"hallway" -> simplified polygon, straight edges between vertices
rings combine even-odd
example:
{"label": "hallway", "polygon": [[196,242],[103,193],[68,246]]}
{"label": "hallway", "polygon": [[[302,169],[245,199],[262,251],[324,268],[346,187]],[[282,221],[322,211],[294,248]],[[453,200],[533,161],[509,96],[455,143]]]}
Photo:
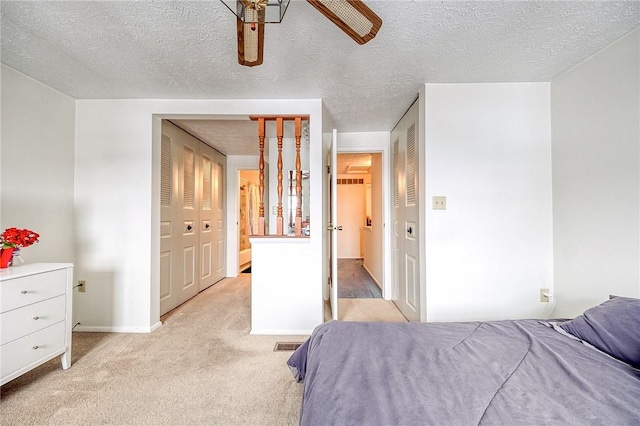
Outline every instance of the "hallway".
{"label": "hallway", "polygon": [[338,290],[339,298],[355,298],[359,299],[378,298],[382,298],[382,293],[380,288],[372,278],[363,265],[363,259],[338,259]]}

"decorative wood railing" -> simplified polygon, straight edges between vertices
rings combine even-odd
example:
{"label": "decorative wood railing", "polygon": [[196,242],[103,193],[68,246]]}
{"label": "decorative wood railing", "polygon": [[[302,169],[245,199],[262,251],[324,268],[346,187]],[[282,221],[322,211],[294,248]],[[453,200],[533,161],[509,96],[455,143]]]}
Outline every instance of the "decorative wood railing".
{"label": "decorative wood railing", "polygon": [[[264,157],[264,146],[266,130],[266,121],[276,121],[276,131],[278,155],[277,162],[277,199],[276,236],[284,236],[284,224],[282,198],[283,188],[283,161],[282,156],[284,132],[284,121],[294,121],[296,158],[295,156],[296,192],[297,201],[295,215],[295,236],[302,236],[302,174],[300,152],[302,129],[302,120],[310,120],[308,115],[299,116],[291,115],[285,116],[250,116],[250,119],[258,122],[259,162],[259,209],[258,236],[265,236],[264,181],[264,170],[265,166]],[[292,171],[290,171],[290,182],[292,177]],[[292,188],[290,183],[289,191],[291,192]]]}

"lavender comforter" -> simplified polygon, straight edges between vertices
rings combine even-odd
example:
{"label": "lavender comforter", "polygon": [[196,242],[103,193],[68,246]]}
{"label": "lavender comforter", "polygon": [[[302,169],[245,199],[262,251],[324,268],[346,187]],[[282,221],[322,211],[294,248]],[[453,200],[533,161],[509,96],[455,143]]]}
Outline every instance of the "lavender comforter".
{"label": "lavender comforter", "polygon": [[289,359],[288,364],[296,380],[305,382],[300,421],[302,425],[465,425],[493,424],[508,425],[640,425],[640,371],[559,332],[537,320],[455,323],[361,323],[332,321],[317,327],[310,338]]}

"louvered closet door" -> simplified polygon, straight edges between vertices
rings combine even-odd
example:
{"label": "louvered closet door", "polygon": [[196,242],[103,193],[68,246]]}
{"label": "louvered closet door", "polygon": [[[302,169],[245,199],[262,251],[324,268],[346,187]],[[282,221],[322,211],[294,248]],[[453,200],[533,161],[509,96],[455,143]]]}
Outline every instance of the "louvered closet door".
{"label": "louvered closet door", "polygon": [[392,216],[394,243],[393,247],[394,287],[398,290],[395,294],[394,301],[402,313],[411,321],[420,321],[420,263],[418,221],[418,157],[419,153],[418,136],[418,105],[416,101],[400,121],[392,133],[393,185]]}
{"label": "louvered closet door", "polygon": [[[163,122],[161,178],[161,267],[160,314],[164,314],[197,294],[199,290],[199,268],[198,226],[200,182],[198,178],[200,174],[200,166],[198,160],[199,141],[183,132],[170,123]],[[167,171],[171,163],[171,172]],[[167,149],[170,144],[171,150]]]}
{"label": "louvered closet door", "polygon": [[200,158],[201,164],[201,200],[199,224],[199,229],[200,265],[199,269],[200,279],[200,291],[214,284],[213,264],[215,259],[214,240],[214,216],[213,203],[214,191],[212,149],[207,146],[201,146],[201,154]]}
{"label": "louvered closet door", "polygon": [[177,306],[177,294],[174,287],[180,279],[179,269],[175,263],[179,250],[174,250],[176,240],[172,230],[177,226],[174,218],[179,217],[180,213],[177,188],[178,172],[177,165],[174,161],[172,137],[165,133],[164,126],[161,142],[161,209],[160,238],[160,314],[162,315]]}
{"label": "louvered closet door", "polygon": [[226,157],[217,151],[214,150],[212,154],[213,190],[213,207],[214,241],[215,254],[213,266],[214,283],[226,277],[226,216],[225,212],[226,208]]}
{"label": "louvered closet door", "polygon": [[198,258],[199,254],[198,239],[199,235],[198,228],[199,191],[200,191],[198,178],[200,174],[198,156],[199,142],[191,137],[180,138],[181,143],[177,144],[177,149],[181,155],[179,163],[179,187],[182,205],[182,220],[180,234],[180,247],[182,251],[180,259],[182,275],[178,291],[179,305],[197,294],[199,290]]}
{"label": "louvered closet door", "polygon": [[201,144],[201,189],[200,228],[200,250],[201,256],[200,269],[200,290],[207,288],[226,276],[226,230],[224,224],[224,199],[225,189],[223,176],[226,157],[206,144]]}

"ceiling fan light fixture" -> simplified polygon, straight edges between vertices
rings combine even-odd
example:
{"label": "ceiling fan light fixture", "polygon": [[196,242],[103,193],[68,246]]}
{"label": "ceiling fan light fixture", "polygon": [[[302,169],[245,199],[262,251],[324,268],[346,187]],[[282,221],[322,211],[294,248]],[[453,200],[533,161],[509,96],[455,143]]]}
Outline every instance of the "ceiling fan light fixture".
{"label": "ceiling fan light fixture", "polygon": [[263,64],[264,38],[264,23],[257,23],[252,19],[259,19],[259,15],[264,14],[264,10],[245,9],[244,16],[250,19],[242,21],[239,17],[237,20],[238,56],[238,62],[242,65],[251,67]]}
{"label": "ceiling fan light fixture", "polygon": [[[242,21],[247,23],[251,22],[258,23],[280,23],[283,18],[290,1],[291,0],[221,0],[222,3]],[[247,11],[262,12],[255,14],[248,14]]]}
{"label": "ceiling fan light fixture", "polygon": [[313,6],[347,34],[357,43],[363,45],[375,37],[382,24],[382,20],[367,6],[360,0],[306,0]]}

